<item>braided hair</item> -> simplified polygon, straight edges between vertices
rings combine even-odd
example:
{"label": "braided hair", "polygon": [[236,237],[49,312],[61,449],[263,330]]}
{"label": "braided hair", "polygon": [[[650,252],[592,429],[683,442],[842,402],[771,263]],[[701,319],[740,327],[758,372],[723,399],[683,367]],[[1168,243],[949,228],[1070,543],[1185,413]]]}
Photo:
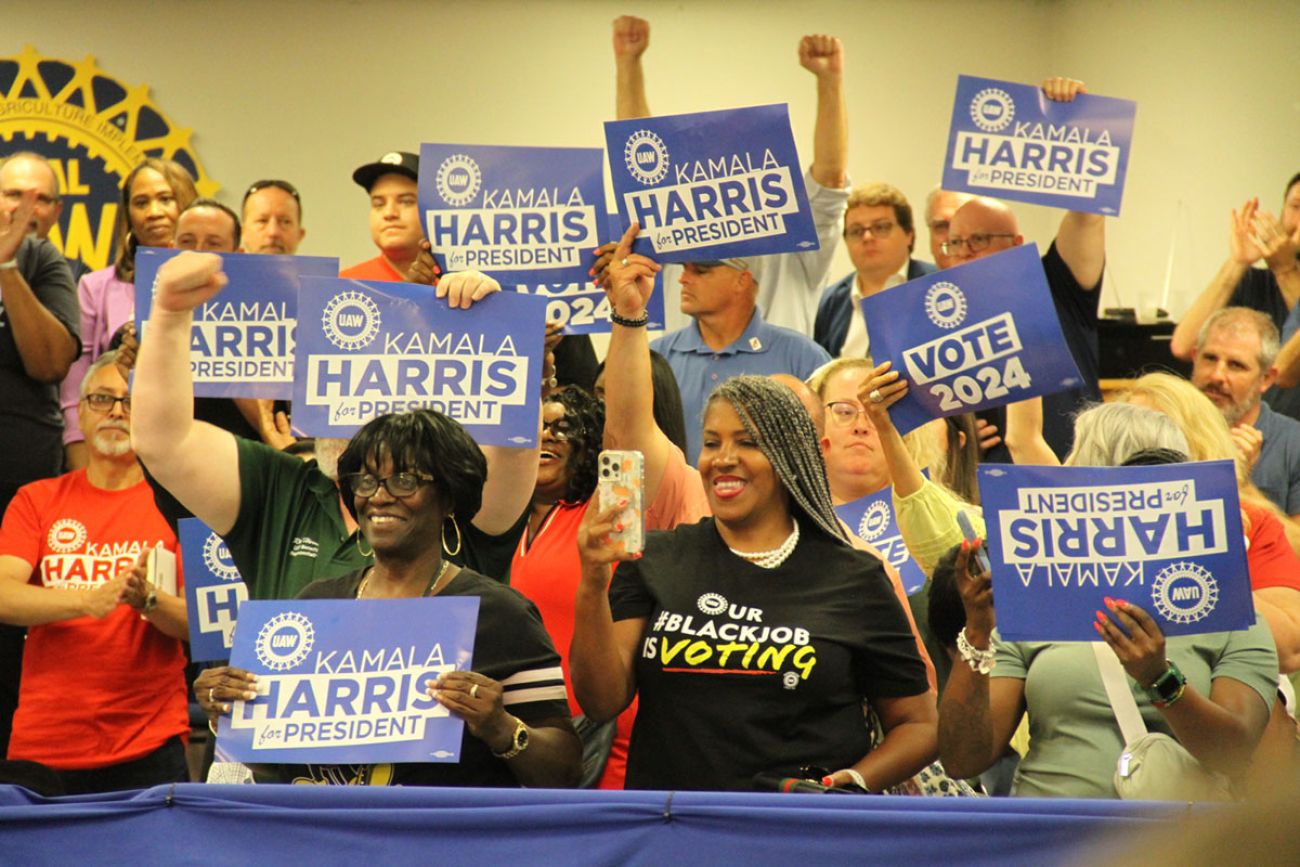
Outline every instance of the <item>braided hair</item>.
{"label": "braided hair", "polygon": [[796,505],[825,533],[833,539],[848,544],[847,539],[834,510],[824,461],[819,445],[819,439],[808,412],[790,388],[762,376],[742,375],[727,380],[714,390],[708,401],[725,400],[733,407],[745,428],[772,465],[778,478]]}

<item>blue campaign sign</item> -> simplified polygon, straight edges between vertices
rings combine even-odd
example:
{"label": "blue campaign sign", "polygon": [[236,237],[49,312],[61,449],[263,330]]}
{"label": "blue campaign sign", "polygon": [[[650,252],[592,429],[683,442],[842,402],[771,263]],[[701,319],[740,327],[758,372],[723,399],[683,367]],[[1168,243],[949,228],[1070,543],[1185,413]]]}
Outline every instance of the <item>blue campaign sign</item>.
{"label": "blue campaign sign", "polygon": [[198,518],[179,520],[178,529],[184,573],[190,642],[190,653],[192,661],[224,660],[230,657],[234,630],[240,605],[248,599],[247,588],[223,540]]}
{"label": "blue campaign sign", "polygon": [[1123,468],[992,465],[979,468],[979,484],[988,537],[999,633],[1007,640],[1066,641],[1100,639],[1091,624],[1107,596],[1138,605],[1153,617],[1167,636],[1245,629],[1255,622],[1234,467],[1231,461],[1209,462]]}
{"label": "blue campaign sign", "polygon": [[231,714],[219,718],[218,747],[234,761],[300,763],[458,762],[463,723],[427,695],[427,682],[450,670],[470,670],[480,602],[476,596],[390,600],[347,600],[251,601],[243,604],[230,663],[258,676],[258,696],[253,700],[232,702]]}
{"label": "blue campaign sign", "polygon": [[428,285],[303,277],[298,306],[302,323],[295,354],[294,422],[313,436],[349,437],[371,417],[428,407],[459,421],[481,445],[533,447],[537,439],[546,301],[539,297],[512,292],[493,293],[466,310],[452,309]]}
{"label": "blue campaign sign", "polygon": [[[546,317],[548,322],[559,322],[563,324],[565,334],[610,333],[609,306],[604,290],[589,283],[518,285],[516,291],[526,294],[533,294],[546,300]],[[649,319],[647,328],[660,330],[664,329],[664,305],[662,292],[657,290],[651,295],[647,308]]]}
{"label": "blue campaign sign", "polygon": [[907,550],[896,522],[891,500],[892,488],[887,487],[881,491],[835,507],[835,511],[857,536],[875,547],[888,562],[898,570],[906,593],[910,595],[920,590],[926,580],[926,575]]}
{"label": "blue campaign sign", "polygon": [[435,258],[446,272],[474,269],[492,275],[503,284],[584,282],[594,257],[591,251],[603,242],[606,208],[602,156],[600,149],[421,144],[419,198],[421,218]]}
{"label": "blue campaign sign", "polygon": [[1119,214],[1131,146],[1136,108],[1134,101],[1082,94],[1070,102],[1050,101],[1039,87],[968,76],[959,76],[943,175],[943,188],[1067,209],[1114,216]]}
{"label": "blue campaign sign", "polygon": [[[221,293],[194,310],[191,340],[191,367],[196,397],[240,397],[287,400],[293,395],[293,356],[297,314],[296,307],[300,276],[335,277],[338,273],[337,258],[259,254],[219,253],[228,283]],[[141,247],[137,254],[137,278],[135,284],[135,314],[138,332],[143,337],[152,302],[152,289],[159,267],[181,250]]]}
{"label": "blue campaign sign", "polygon": [[685,262],[817,249],[819,245],[785,104],[606,122],[606,139],[617,209],[625,227],[636,221],[642,229],[633,249],[662,262]]}
{"label": "blue campaign sign", "polygon": [[862,307],[867,325],[873,360],[878,364],[888,360],[910,385],[909,392],[890,409],[894,424],[903,434],[935,418],[994,407],[1079,386],[1082,380],[1062,333],[1036,246],[1027,244],[908,282],[862,299]]}

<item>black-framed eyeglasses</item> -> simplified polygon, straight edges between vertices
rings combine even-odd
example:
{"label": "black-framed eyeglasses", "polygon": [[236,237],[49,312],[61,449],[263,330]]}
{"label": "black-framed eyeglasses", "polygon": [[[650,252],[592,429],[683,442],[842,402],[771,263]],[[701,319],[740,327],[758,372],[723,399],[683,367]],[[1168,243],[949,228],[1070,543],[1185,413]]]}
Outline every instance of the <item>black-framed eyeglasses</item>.
{"label": "black-framed eyeglasses", "polygon": [[90,393],[83,397],[90,408],[99,413],[106,414],[111,412],[115,404],[121,402],[124,414],[131,414],[131,399],[129,395],[120,397],[105,393]]}
{"label": "black-framed eyeglasses", "polygon": [[894,228],[899,224],[888,220],[880,220],[865,226],[854,225],[845,229],[845,238],[854,241],[861,241],[867,234],[876,239],[884,239],[890,237]]}
{"label": "black-framed eyeglasses", "polygon": [[543,421],[543,431],[548,431],[555,440],[563,442],[581,436],[584,432],[583,426],[566,415],[552,421]]}
{"label": "black-framed eyeglasses", "polygon": [[400,472],[381,479],[369,473],[359,472],[343,475],[342,480],[356,496],[371,498],[377,492],[381,484],[385,487],[389,494],[395,497],[408,497],[414,495],[423,484],[433,484],[433,478],[409,472]]}
{"label": "black-framed eyeglasses", "polygon": [[835,401],[824,405],[829,412],[831,419],[840,426],[849,426],[855,423],[858,416],[867,414],[865,409],[853,401]]}
{"label": "black-framed eyeglasses", "polygon": [[973,253],[981,252],[989,247],[994,239],[1001,238],[1014,238],[1016,233],[975,233],[966,238],[950,238],[942,244],[943,252],[949,255],[959,254],[963,248],[967,248]]}

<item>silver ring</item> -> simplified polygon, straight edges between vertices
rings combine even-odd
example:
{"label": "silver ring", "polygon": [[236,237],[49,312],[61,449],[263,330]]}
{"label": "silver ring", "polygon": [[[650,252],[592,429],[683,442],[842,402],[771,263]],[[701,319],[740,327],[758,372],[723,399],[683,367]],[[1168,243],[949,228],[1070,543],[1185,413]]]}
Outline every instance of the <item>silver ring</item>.
{"label": "silver ring", "polygon": [[479,685],[478,683],[474,683],[471,688],[470,693],[471,698],[477,698],[478,695]]}
{"label": "silver ring", "polygon": [[629,264],[629,259],[625,257],[621,259],[621,263],[620,263],[622,267],[627,267]]}
{"label": "silver ring", "polygon": [[214,692],[214,688],[209,688],[208,695],[208,700],[209,704],[215,704]]}
{"label": "silver ring", "polygon": [[873,389],[868,396],[869,400],[874,404],[878,404],[882,402],[884,398],[879,389]]}

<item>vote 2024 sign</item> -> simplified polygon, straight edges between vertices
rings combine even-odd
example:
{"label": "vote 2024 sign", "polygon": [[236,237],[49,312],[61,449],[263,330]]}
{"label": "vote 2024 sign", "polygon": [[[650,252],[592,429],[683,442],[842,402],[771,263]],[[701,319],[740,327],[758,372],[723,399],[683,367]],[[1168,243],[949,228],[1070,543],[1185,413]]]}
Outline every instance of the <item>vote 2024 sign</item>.
{"label": "vote 2024 sign", "polygon": [[433,254],[446,272],[475,269],[491,275],[504,285],[519,283],[565,283],[585,281],[606,220],[602,154],[598,149],[421,144],[419,198],[422,219]]}
{"label": "vote 2024 sign", "polygon": [[935,418],[976,411],[1078,386],[1082,380],[1062,333],[1035,244],[1028,244],[913,280],[868,297],[861,302],[869,334],[872,359],[878,364],[888,361],[910,384],[909,392],[889,410],[894,424],[903,434]]}
{"label": "vote 2024 sign", "polygon": [[1067,209],[1114,216],[1119,214],[1131,144],[1136,108],[1133,101],[1082,94],[1070,102],[1050,101],[1039,87],[974,77],[959,76],[943,176],[943,188]]}
{"label": "vote 2024 sign", "polygon": [[979,468],[981,500],[987,524],[998,630],[1006,640],[1051,641],[1099,640],[1092,623],[1106,596],[1136,604],[1153,617],[1167,636],[1245,629],[1255,622],[1234,469],[1231,460],[1128,468],[989,466]]}
{"label": "vote 2024 sign", "polygon": [[[221,293],[194,309],[191,333],[191,369],[196,397],[240,397],[287,400],[292,397],[294,376],[293,359],[296,332],[299,279],[304,276],[337,277],[337,258],[259,254],[219,253],[228,283]],[[137,252],[137,277],[135,285],[135,319],[142,340],[152,305],[152,289],[161,264],[184,251],[142,247]]]}
{"label": "vote 2024 sign", "polygon": [[926,580],[926,575],[907,550],[897,524],[892,506],[892,487],[885,489],[854,501],[835,507],[836,513],[858,537],[874,546],[888,562],[898,570],[906,593],[910,595],[920,590]]}
{"label": "vote 2024 sign", "polygon": [[192,661],[224,660],[229,658],[239,606],[248,599],[247,588],[223,540],[198,518],[185,518],[177,523],[184,570],[191,657]]}
{"label": "vote 2024 sign", "polygon": [[471,309],[451,309],[446,299],[437,299],[432,288],[417,284],[304,278],[298,300],[301,324],[295,359],[294,423],[313,436],[350,437],[362,424],[379,415],[429,407],[459,421],[480,444],[529,447],[536,443],[544,333],[545,302],[540,297],[499,291],[475,303]]}
{"label": "vote 2024 sign", "polygon": [[253,700],[232,702],[231,714],[219,717],[218,746],[234,761],[299,763],[458,762],[464,724],[428,695],[427,684],[449,670],[470,670],[480,599],[469,596],[391,600],[343,600],[251,601],[243,604],[230,664],[256,674],[259,694]]}
{"label": "vote 2024 sign", "polygon": [[633,250],[663,262],[685,262],[817,249],[819,245],[785,104],[608,122],[604,126],[618,213],[625,226],[637,221],[642,228]]}

